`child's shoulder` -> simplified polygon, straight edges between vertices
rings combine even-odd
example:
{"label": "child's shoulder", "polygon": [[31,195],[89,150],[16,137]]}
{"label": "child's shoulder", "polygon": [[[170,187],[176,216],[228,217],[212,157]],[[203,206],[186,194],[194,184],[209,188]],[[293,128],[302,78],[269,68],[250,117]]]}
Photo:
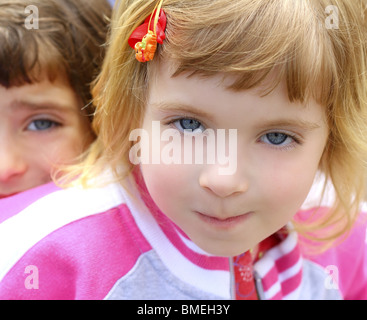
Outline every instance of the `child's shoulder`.
{"label": "child's shoulder", "polygon": [[325,280],[324,285],[326,289],[331,290],[337,289],[341,292],[344,299],[350,299],[363,300],[367,299],[367,228],[366,213],[363,211],[352,229],[346,234],[337,239],[333,246],[319,254],[307,254],[307,246],[304,253],[309,261],[319,266],[323,269],[325,276]]}
{"label": "child's shoulder", "polygon": [[0,199],[0,224],[10,218],[11,218],[28,207],[30,205],[39,199],[43,197],[60,189],[53,183],[48,183],[22,192],[12,196]]}
{"label": "child's shoulder", "polygon": [[[74,294],[72,290],[56,290],[62,282],[75,283],[74,278],[89,272],[98,275],[96,268],[104,274],[103,270],[108,266],[110,275],[103,277],[102,282],[128,271],[132,264],[138,257],[145,241],[143,237],[139,237],[140,233],[128,208],[125,203],[126,194],[120,184],[112,183],[103,187],[86,189],[75,187],[61,190],[51,185],[47,187],[49,192],[19,212],[0,224],[0,297],[4,296],[9,298],[9,290],[1,291],[10,286],[15,298],[31,298],[29,294],[40,295],[34,298],[42,298],[42,293],[51,298],[53,288],[57,293]],[[27,290],[24,286],[25,273],[28,266],[35,266],[45,275],[53,275],[53,279],[47,279],[47,283],[53,285],[47,291],[39,290],[35,291]],[[103,297],[108,287],[104,288],[102,283],[99,289],[94,292],[92,298]],[[122,254],[110,254],[118,248],[127,248]],[[119,270],[112,271],[114,265],[119,266]],[[59,298],[76,298],[67,296],[54,297]],[[88,298],[87,292],[82,297]],[[52,271],[56,265],[58,270]]]}
{"label": "child's shoulder", "polygon": [[[367,244],[366,240],[367,222],[367,204],[363,204],[359,215],[352,229],[335,240],[334,245],[324,252],[317,254],[309,254],[309,240],[304,238],[300,234],[301,244],[301,248],[305,257],[307,258],[309,262],[318,265],[325,274],[325,288],[329,290],[339,289],[345,299],[367,299]],[[324,191],[324,177],[318,174],[308,196],[301,209],[295,217],[297,222],[307,221],[311,222],[329,212],[334,203],[335,197],[335,191],[331,183],[328,182]],[[325,191],[322,200],[319,196]]]}
{"label": "child's shoulder", "polygon": [[17,228],[23,226],[27,228],[33,227],[37,229],[50,227],[57,228],[58,225],[66,224],[84,217],[106,211],[116,206],[125,203],[120,184],[114,183],[107,184],[103,187],[95,188],[84,188],[80,186],[76,186],[64,189],[59,188],[54,183],[50,183],[27,191],[0,201],[1,223],[0,228],[7,229],[18,224]]}

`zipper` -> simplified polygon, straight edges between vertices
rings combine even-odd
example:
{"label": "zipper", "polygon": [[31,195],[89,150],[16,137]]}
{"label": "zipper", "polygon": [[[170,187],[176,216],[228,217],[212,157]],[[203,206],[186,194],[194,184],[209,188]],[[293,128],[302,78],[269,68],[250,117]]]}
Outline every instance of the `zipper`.
{"label": "zipper", "polygon": [[265,300],[264,293],[264,292],[261,279],[259,275],[255,270],[253,273],[254,280],[255,282],[255,286],[257,293],[259,301],[260,300]]}
{"label": "zipper", "polygon": [[[236,285],[235,281],[234,268],[233,257],[230,257],[229,260],[230,281],[230,299],[232,300],[236,300]],[[253,270],[253,276],[255,284],[255,287],[259,300],[264,300],[264,292],[262,284],[261,278],[257,272]]]}
{"label": "zipper", "polygon": [[233,258],[231,257],[229,258],[230,276],[230,298],[231,300],[235,300],[236,299],[236,295],[235,280],[234,269]]}

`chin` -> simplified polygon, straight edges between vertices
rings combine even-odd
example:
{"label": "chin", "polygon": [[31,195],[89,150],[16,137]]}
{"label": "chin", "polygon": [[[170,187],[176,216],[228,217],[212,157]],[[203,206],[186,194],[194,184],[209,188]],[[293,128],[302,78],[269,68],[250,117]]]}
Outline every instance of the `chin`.
{"label": "chin", "polygon": [[203,245],[197,244],[200,248],[209,254],[221,257],[233,257],[241,254],[247,251],[252,248],[249,246],[242,246],[231,244],[225,244],[221,243],[217,244],[213,243],[210,245]]}

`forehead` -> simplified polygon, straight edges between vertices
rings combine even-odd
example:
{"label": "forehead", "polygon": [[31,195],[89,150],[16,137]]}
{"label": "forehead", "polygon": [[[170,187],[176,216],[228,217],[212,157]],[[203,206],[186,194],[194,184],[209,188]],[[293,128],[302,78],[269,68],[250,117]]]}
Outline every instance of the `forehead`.
{"label": "forehead", "polygon": [[51,81],[45,77],[41,81],[16,87],[6,88],[0,85],[1,101],[0,108],[4,109],[7,107],[15,112],[21,110],[34,110],[47,109],[56,107],[63,111],[71,110],[79,111],[82,105],[80,99],[66,80],[60,76]]}
{"label": "forehead", "polygon": [[[167,40],[160,49],[160,57],[165,60],[172,58],[177,64],[176,74],[190,72],[210,76],[223,72],[237,76],[232,85],[233,90],[250,89],[259,85],[277,67],[280,71],[281,78],[273,84],[284,78],[287,82],[288,95],[293,100],[306,101],[311,96],[326,106],[332,100],[331,91],[335,77],[336,66],[340,63],[337,57],[333,56],[333,41],[340,41],[335,33],[328,33],[323,24],[324,7],[316,1],[223,1],[219,0],[210,2],[194,1],[189,14],[183,16],[182,12],[167,9]],[[209,11],[217,6],[217,15],[202,14]],[[218,10],[220,4],[222,9]]]}
{"label": "forehead", "polygon": [[326,121],[326,115],[325,108],[312,99],[307,102],[289,101],[286,83],[282,81],[268,94],[264,95],[264,91],[277,75],[270,75],[260,86],[250,89],[238,91],[228,88],[236,78],[222,73],[209,77],[205,77],[183,73],[176,76],[172,76],[175,70],[173,65],[168,61],[161,61],[151,69],[149,86],[148,111],[176,112],[182,114],[189,114],[202,116],[200,120],[207,119],[219,125],[230,128],[243,127],[244,124],[274,121],[285,123],[295,119],[300,123],[310,121]]}

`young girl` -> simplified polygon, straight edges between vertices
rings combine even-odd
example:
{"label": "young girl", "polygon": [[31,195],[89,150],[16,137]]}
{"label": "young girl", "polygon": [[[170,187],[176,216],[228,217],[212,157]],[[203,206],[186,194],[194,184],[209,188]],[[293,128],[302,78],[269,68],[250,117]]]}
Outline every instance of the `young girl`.
{"label": "young girl", "polygon": [[[111,9],[107,0],[95,0],[92,5],[89,1],[72,1],[54,0],[50,1],[12,0],[0,0],[0,94],[1,98],[0,111],[0,199],[8,198],[0,203],[0,222],[9,216],[6,208],[11,207],[9,196],[16,194],[51,181],[51,175],[56,165],[70,163],[87,148],[94,138],[90,123],[95,109],[91,102],[90,85],[100,70],[104,54],[103,44],[105,43]],[[23,202],[23,198],[16,198],[15,203]]]}
{"label": "young girl", "polygon": [[[367,144],[365,139],[367,106],[366,33],[362,1],[322,0],[307,1],[191,0],[130,0],[117,3],[107,55],[102,72],[94,89],[97,112],[93,123],[98,136],[81,166],[71,171],[73,187],[49,193],[0,226],[0,298],[5,299],[363,299],[367,298],[367,273],[364,217],[360,212],[365,193]],[[318,242],[317,253],[311,256],[310,251]]]}

